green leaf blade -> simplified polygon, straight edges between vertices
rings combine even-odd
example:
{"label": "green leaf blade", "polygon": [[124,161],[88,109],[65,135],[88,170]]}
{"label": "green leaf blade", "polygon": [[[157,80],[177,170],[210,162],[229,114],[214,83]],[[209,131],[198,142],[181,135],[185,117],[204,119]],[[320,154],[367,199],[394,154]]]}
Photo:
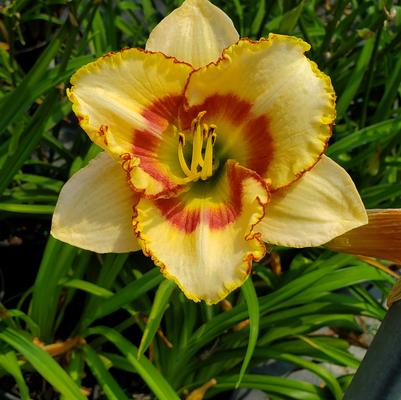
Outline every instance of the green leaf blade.
{"label": "green leaf blade", "polygon": [[237,383],[235,387],[237,388],[239,387],[247,369],[252,358],[252,356],[256,346],[259,334],[259,322],[260,316],[259,301],[252,281],[250,277],[249,277],[241,288],[242,293],[244,296],[247,306],[249,316],[250,326],[249,336],[247,349],[244,360],[242,364]]}

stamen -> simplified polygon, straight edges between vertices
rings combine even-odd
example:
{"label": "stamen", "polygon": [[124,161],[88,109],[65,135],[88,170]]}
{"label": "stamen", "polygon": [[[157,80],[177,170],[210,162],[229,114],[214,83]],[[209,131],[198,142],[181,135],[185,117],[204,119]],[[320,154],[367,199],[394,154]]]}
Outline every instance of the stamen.
{"label": "stamen", "polygon": [[[213,175],[213,148],[217,136],[215,132],[217,126],[213,125],[201,124],[201,120],[207,111],[201,111],[198,115],[192,122],[191,126],[193,138],[192,145],[192,151],[191,166],[189,168],[184,155],[185,137],[185,133],[179,132],[175,127],[175,134],[178,134],[178,157],[180,166],[186,177],[182,179],[182,183],[195,182],[199,179],[206,180]],[[203,146],[206,139],[206,146],[203,154]]]}
{"label": "stamen", "polygon": [[197,118],[193,121],[192,125],[193,133],[193,146],[192,151],[191,170],[194,174],[196,172],[198,167],[203,161],[202,154],[203,140],[203,136],[201,126],[201,120],[207,111],[203,111],[198,114]]}
{"label": "stamen", "polygon": [[191,170],[188,167],[184,156],[183,149],[185,145],[185,137],[183,133],[179,133],[179,137],[178,154],[179,162],[182,170],[187,177],[190,177],[192,174]]}
{"label": "stamen", "polygon": [[202,181],[207,179],[213,175],[213,147],[217,136],[215,132],[216,127],[215,125],[211,125],[208,131],[208,136],[207,140],[205,153],[204,164],[201,173],[201,177]]}

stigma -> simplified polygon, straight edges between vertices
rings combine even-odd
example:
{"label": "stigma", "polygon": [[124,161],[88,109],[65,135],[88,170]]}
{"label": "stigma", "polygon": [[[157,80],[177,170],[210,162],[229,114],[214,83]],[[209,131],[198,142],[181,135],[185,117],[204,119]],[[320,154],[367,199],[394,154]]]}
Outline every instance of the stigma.
{"label": "stigma", "polygon": [[184,182],[195,182],[200,179],[204,181],[212,176],[217,166],[214,164],[213,149],[217,137],[216,130],[216,126],[212,124],[209,126],[204,123],[202,125],[202,119],[206,112],[207,111],[201,111],[191,123],[192,143],[192,151],[190,167],[189,167],[184,155],[184,149],[186,142],[184,133],[178,131],[178,156],[180,167],[185,175]]}

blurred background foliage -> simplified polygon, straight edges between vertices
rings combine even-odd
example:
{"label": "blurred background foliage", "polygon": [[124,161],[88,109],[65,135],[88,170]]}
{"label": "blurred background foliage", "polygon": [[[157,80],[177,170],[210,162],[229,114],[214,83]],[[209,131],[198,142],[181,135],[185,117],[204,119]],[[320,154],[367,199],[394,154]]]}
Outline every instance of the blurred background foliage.
{"label": "blurred background foliage", "polygon": [[[396,266],[318,249],[297,250],[277,248],[253,269],[252,279],[217,306],[191,303],[141,253],[99,255],[78,249],[49,238],[51,216],[62,184],[98,152],[78,125],[65,94],[70,76],[76,69],[107,52],[127,47],[143,47],[150,32],[157,22],[183,1],[175,0],[2,0],[0,6],[0,394],[7,399],[177,399],[201,400],[204,392],[205,398],[237,399],[236,387],[261,390],[272,399],[339,400],[359,363],[349,346],[367,348],[366,335],[372,332],[372,320],[382,320],[385,313],[384,301],[394,281]],[[399,207],[401,192],[401,112],[399,107],[401,72],[401,7],[397,1],[365,0],[214,0],[216,4],[228,13],[242,36],[257,38],[272,32],[297,35],[313,45],[309,55],[331,77],[338,96],[337,120],[328,154],[350,172],[368,208]],[[314,379],[296,379],[293,372],[306,370]]]}

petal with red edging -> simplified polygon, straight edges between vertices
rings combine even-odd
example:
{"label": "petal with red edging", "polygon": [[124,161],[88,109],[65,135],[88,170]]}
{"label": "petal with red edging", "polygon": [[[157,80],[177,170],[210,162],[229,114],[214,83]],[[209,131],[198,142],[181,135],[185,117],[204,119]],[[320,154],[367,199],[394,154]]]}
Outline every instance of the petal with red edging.
{"label": "petal with red edging", "polygon": [[241,285],[249,274],[252,260],[260,260],[265,253],[265,248],[254,228],[264,214],[264,209],[269,197],[266,185],[256,173],[240,166],[229,160],[218,178],[213,176],[214,182],[199,182],[192,185],[191,190],[175,198],[152,200],[141,198],[136,207],[137,214],[134,218],[135,230],[146,254],[151,256],[167,277],[174,280],[189,298],[195,301],[204,300],[209,304],[213,304],[221,300],[230,292]]}
{"label": "petal with red edging", "polygon": [[[224,50],[222,60],[195,71],[191,74],[185,94],[190,108],[206,103],[212,96],[233,97],[240,101],[252,105],[246,119],[262,118],[267,122],[264,130],[260,134],[266,136],[269,146],[266,150],[270,155],[264,160],[267,164],[263,176],[271,181],[272,188],[276,189],[290,184],[316,163],[326,147],[335,117],[335,95],[329,77],[320,72],[314,63],[307,59],[303,54],[311,47],[302,40],[293,37],[270,34],[268,39],[262,39],[257,42],[244,39]],[[246,120],[239,127],[226,134],[239,139],[231,141],[231,148],[228,152],[228,156],[243,163],[236,155],[240,143],[244,143],[243,136],[248,134],[242,130]]]}
{"label": "petal with red edging", "polygon": [[57,239],[75,246],[100,253],[114,252],[119,253],[140,250],[132,225],[133,206],[137,201],[137,194],[132,191],[126,181],[124,173],[120,165],[104,152],[100,154],[85,167],[72,176],[62,189],[57,203],[52,222],[51,234]]}
{"label": "petal with red edging", "polygon": [[175,174],[178,170],[170,160],[172,156],[169,151],[176,153],[177,139],[172,133],[172,125],[176,122],[183,99],[183,91],[189,74],[192,70],[191,66],[159,53],[152,53],[137,49],[128,49],[109,54],[79,69],[71,79],[72,87],[68,92],[69,98],[73,103],[73,109],[82,127],[93,141],[117,159],[126,162],[129,158],[132,176],[139,175],[132,179],[135,189],[155,197],[160,192],[174,191],[179,183]]}

